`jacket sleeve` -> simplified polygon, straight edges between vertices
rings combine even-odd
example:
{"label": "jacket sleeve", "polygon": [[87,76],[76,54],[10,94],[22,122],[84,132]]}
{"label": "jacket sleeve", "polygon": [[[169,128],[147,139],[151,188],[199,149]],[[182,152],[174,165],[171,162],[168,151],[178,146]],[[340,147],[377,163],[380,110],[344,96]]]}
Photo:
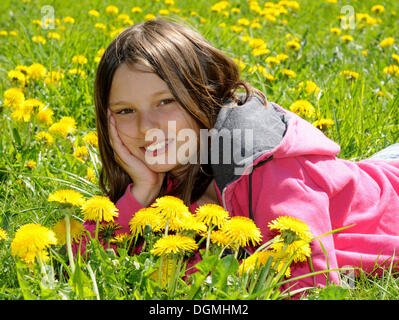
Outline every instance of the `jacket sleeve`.
{"label": "jacket sleeve", "polygon": [[[117,201],[115,205],[118,210],[118,217],[113,221],[121,227],[120,229],[116,230],[116,234],[130,233],[129,222],[135,213],[144,206],[134,197],[130,191],[133,184],[129,184],[126,189],[124,195]],[[86,230],[90,232],[91,236],[94,237],[95,232],[96,222],[87,220],[83,224]],[[81,254],[83,255],[85,251],[86,243],[89,237],[83,236],[80,241]],[[73,251],[75,255],[79,249],[79,243],[73,243]],[[116,247],[113,243],[109,246],[116,250]],[[108,244],[103,244],[105,248]]]}
{"label": "jacket sleeve", "polygon": [[[255,169],[253,176],[253,209],[255,222],[261,229],[265,243],[274,236],[267,226],[269,222],[281,216],[290,216],[300,219],[308,225],[314,237],[319,236],[332,230],[330,215],[330,203],[328,194],[315,183],[303,167],[300,161],[294,158],[286,158],[282,159],[275,159],[269,163]],[[334,245],[333,235],[327,235],[311,242],[311,261],[314,272],[338,268]],[[339,272],[331,272],[303,278],[289,283],[284,287],[290,287],[294,284],[291,290],[307,287],[322,286],[328,282],[339,283]],[[307,274],[313,272],[309,262],[298,262],[291,265],[291,278]]]}

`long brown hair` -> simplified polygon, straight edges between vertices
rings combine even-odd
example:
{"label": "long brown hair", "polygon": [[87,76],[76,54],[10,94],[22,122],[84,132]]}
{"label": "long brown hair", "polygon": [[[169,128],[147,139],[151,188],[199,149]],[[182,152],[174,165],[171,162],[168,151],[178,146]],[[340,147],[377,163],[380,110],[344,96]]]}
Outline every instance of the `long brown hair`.
{"label": "long brown hair", "polygon": [[[255,92],[264,99],[264,104],[267,104],[265,96],[258,90],[240,79],[239,70],[233,60],[214,47],[192,28],[184,24],[157,18],[152,20],[130,26],[119,34],[107,47],[98,66],[95,82],[94,95],[96,111],[96,121],[102,167],[99,180],[101,189],[115,202],[122,196],[128,184],[132,182],[131,178],[117,163],[109,140],[107,114],[111,84],[116,69],[123,63],[144,65],[152,69],[161,79],[165,81],[174,97],[192,116],[202,128],[210,129],[214,126],[219,110],[227,100],[233,100],[238,104],[245,103]],[[180,196],[187,206],[200,198],[213,178],[210,165],[200,171],[200,164],[190,164],[181,174],[185,179],[177,179],[178,183],[169,194]],[[243,89],[247,92],[244,101],[240,101],[236,95],[237,89]],[[165,182],[159,195],[165,194],[166,186]]]}

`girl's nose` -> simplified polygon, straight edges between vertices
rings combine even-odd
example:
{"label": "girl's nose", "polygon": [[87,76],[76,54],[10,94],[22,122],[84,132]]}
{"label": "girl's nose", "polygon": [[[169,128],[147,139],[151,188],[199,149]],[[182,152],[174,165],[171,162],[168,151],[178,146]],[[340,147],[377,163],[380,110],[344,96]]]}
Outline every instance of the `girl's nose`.
{"label": "girl's nose", "polygon": [[139,115],[138,124],[138,129],[144,136],[149,130],[158,128],[160,127],[159,124],[158,117],[152,113],[151,112],[147,112],[147,113]]}

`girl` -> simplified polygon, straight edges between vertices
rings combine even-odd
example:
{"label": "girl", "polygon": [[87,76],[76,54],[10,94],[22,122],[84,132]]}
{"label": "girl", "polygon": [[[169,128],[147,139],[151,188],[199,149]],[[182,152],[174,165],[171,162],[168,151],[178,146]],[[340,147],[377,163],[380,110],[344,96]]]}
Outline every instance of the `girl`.
{"label": "girl", "polygon": [[[233,61],[211,45],[199,34],[185,26],[159,19],[155,19],[128,27],[107,47],[98,67],[95,84],[95,101],[99,148],[103,166],[100,178],[100,186],[119,209],[118,222],[122,228],[117,233],[129,232],[129,221],[138,210],[151,204],[157,197],[167,194],[181,197],[193,213],[199,205],[206,203],[220,204],[233,216],[239,215],[252,218],[261,230],[264,242],[270,239],[266,229],[268,222],[283,214],[301,219],[309,226],[315,237],[334,229],[355,224],[350,228],[312,242],[312,259],[314,271],[337,268],[348,265],[371,271],[376,262],[382,262],[392,257],[399,246],[399,160],[379,160],[383,153],[372,158],[356,162],[336,158],[341,148],[315,127],[295,114],[266,99],[264,94],[239,78],[239,71]],[[205,156],[200,152],[204,143],[224,132],[239,132],[241,136],[226,137],[227,144],[208,145]],[[304,278],[294,288],[326,284],[326,274]],[[311,272],[308,263],[301,263],[292,268],[292,277]],[[182,131],[194,133],[196,138],[186,140],[176,138]],[[393,158],[399,155],[399,143],[387,150]],[[339,274],[331,272],[330,280],[339,283]],[[153,139],[147,139],[154,129],[159,134]],[[214,133],[201,139],[203,130]],[[86,221],[86,228],[93,229],[93,224]],[[247,131],[251,137],[242,139]]]}

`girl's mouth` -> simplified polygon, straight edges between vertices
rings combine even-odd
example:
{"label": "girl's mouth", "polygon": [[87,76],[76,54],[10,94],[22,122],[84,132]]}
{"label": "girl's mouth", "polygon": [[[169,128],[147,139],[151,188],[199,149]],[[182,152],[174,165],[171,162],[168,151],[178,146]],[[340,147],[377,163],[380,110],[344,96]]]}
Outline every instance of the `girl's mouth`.
{"label": "girl's mouth", "polygon": [[146,155],[154,157],[167,151],[168,147],[174,140],[175,139],[171,139],[171,140],[164,141],[156,143],[153,143],[145,147],[140,147],[140,148]]}

